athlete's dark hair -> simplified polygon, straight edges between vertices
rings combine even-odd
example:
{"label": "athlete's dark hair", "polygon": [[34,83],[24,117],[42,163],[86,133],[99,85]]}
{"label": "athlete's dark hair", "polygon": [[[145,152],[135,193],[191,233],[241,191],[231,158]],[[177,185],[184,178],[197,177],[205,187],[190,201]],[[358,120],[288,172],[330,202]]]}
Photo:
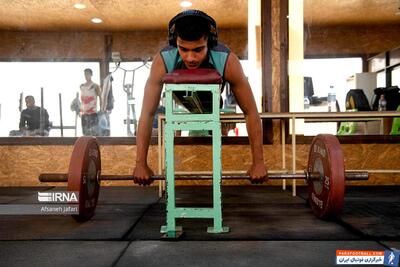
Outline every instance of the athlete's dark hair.
{"label": "athlete's dark hair", "polygon": [[214,19],[205,13],[199,10],[186,10],[176,15],[169,23],[169,34],[168,38],[169,40],[169,44],[176,47],[176,41],[177,37],[187,41],[194,41],[198,40],[202,38],[207,38],[208,42],[208,46],[211,48],[217,45],[218,41],[217,25]]}
{"label": "athlete's dark hair", "polygon": [[203,37],[209,38],[210,28],[210,22],[205,19],[201,17],[197,16],[186,16],[188,17],[184,17],[177,21],[175,25],[175,29],[177,36],[184,40],[189,41],[195,41],[200,39]]}

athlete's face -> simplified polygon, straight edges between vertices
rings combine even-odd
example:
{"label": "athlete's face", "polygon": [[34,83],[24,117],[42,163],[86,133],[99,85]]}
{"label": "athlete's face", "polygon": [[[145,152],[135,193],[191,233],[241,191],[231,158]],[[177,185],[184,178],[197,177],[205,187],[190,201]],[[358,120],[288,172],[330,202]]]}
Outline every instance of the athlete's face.
{"label": "athlete's face", "polygon": [[188,69],[197,69],[206,58],[208,50],[207,45],[207,38],[205,37],[200,39],[196,41],[190,41],[182,40],[179,36],[177,39],[177,46],[179,54],[181,57],[185,65]]}

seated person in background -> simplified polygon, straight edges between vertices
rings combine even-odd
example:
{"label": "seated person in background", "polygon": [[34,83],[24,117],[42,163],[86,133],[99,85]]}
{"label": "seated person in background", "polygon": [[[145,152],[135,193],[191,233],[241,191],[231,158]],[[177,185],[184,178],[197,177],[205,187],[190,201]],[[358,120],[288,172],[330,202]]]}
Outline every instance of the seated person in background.
{"label": "seated person in background", "polygon": [[22,111],[21,114],[19,126],[21,134],[25,136],[48,136],[50,128],[49,120],[49,116],[47,110],[43,109],[43,132],[41,132],[40,126],[40,118],[41,108],[35,105],[35,100],[33,96],[29,95],[25,97],[25,100],[27,108]]}

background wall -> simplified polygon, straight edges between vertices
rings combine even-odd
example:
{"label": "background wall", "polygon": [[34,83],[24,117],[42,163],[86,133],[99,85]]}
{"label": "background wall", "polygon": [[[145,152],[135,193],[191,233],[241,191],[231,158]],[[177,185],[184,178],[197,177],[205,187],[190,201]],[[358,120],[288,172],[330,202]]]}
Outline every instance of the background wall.
{"label": "background wall", "polygon": [[[28,32],[0,31],[0,60],[10,60],[14,61],[25,60],[88,60],[103,59],[105,50],[105,36],[112,36],[113,41],[112,50],[120,52],[123,59],[128,60],[151,57],[161,48],[166,45],[167,31],[142,31],[109,33],[103,32]],[[317,56],[349,54],[366,54],[371,55],[395,48],[400,45],[400,26],[371,26],[367,27],[359,26],[319,27],[305,25],[305,56]],[[226,44],[241,58],[247,58],[247,29],[219,29],[219,40]],[[273,6],[273,21],[272,25],[273,55],[285,47],[280,47],[279,17],[280,13],[279,7],[276,2]]]}
{"label": "background wall", "polygon": [[400,45],[400,25],[384,26],[360,26],[318,27],[308,27],[306,24],[304,31],[305,56],[322,56],[326,55],[357,54],[373,55],[385,51],[390,50]]}
{"label": "background wall", "polygon": [[[143,59],[154,56],[160,48],[164,47],[167,43],[167,31],[145,31],[123,32],[112,33],[98,32],[22,32],[0,31],[0,60],[14,61],[27,60],[50,60],[103,60],[106,48],[105,41],[105,36],[111,36],[113,40],[112,51],[119,51],[123,60]],[[247,58],[247,29],[221,29],[219,32],[219,40],[229,46],[240,58]]]}
{"label": "background wall", "polygon": [[[39,174],[47,172],[67,173],[73,146],[38,146],[0,146],[0,186],[37,186],[41,185],[38,179]],[[342,148],[344,153],[346,169],[398,169],[400,165],[400,144],[343,144]],[[101,148],[102,174],[132,174],[136,156],[136,146],[123,145],[119,146],[103,145]],[[175,152],[176,171],[204,171],[212,169],[211,146],[207,145],[186,146],[178,145]],[[238,170],[245,171],[251,163],[250,147],[246,145],[227,145],[222,147],[222,162],[224,171]],[[264,145],[264,154],[266,165],[269,170],[281,170],[281,145]],[[382,174],[372,174],[369,181],[361,182],[348,182],[348,184],[378,185],[391,185],[400,183],[400,175]],[[298,170],[304,170],[307,165],[309,145],[297,145],[296,163]],[[156,173],[158,169],[158,153],[157,146],[151,146],[149,153],[149,164]],[[291,165],[291,145],[286,145],[286,165],[289,169]],[[103,185],[133,185],[133,182],[102,182]],[[223,184],[250,184],[246,181],[239,182],[227,181]],[[280,185],[280,181],[271,181],[266,185]],[[210,182],[187,182],[186,184],[205,184]],[[302,180],[297,183],[302,185]],[[181,182],[176,184],[185,184]]]}

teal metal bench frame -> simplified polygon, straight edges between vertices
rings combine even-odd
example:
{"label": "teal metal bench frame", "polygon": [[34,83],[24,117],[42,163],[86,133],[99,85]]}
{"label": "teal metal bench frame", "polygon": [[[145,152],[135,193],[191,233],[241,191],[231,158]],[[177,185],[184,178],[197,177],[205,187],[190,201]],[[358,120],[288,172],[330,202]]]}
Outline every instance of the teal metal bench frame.
{"label": "teal metal bench frame", "polygon": [[[165,84],[166,100],[166,121],[164,139],[165,137],[166,167],[166,192],[167,212],[166,225],[162,226],[160,231],[165,238],[178,238],[182,233],[182,226],[176,226],[176,218],[208,218],[213,219],[213,226],[207,229],[207,233],[224,233],[229,232],[229,227],[223,226],[222,221],[221,186],[221,176],[222,172],[221,155],[221,137],[220,106],[220,96],[221,84]],[[174,169],[174,134],[176,130],[207,130],[212,132],[213,175],[213,208],[188,207],[176,207]],[[191,93],[198,91],[209,91],[212,95],[212,113],[203,114],[179,113],[175,112],[173,108],[173,91],[185,91]]]}

